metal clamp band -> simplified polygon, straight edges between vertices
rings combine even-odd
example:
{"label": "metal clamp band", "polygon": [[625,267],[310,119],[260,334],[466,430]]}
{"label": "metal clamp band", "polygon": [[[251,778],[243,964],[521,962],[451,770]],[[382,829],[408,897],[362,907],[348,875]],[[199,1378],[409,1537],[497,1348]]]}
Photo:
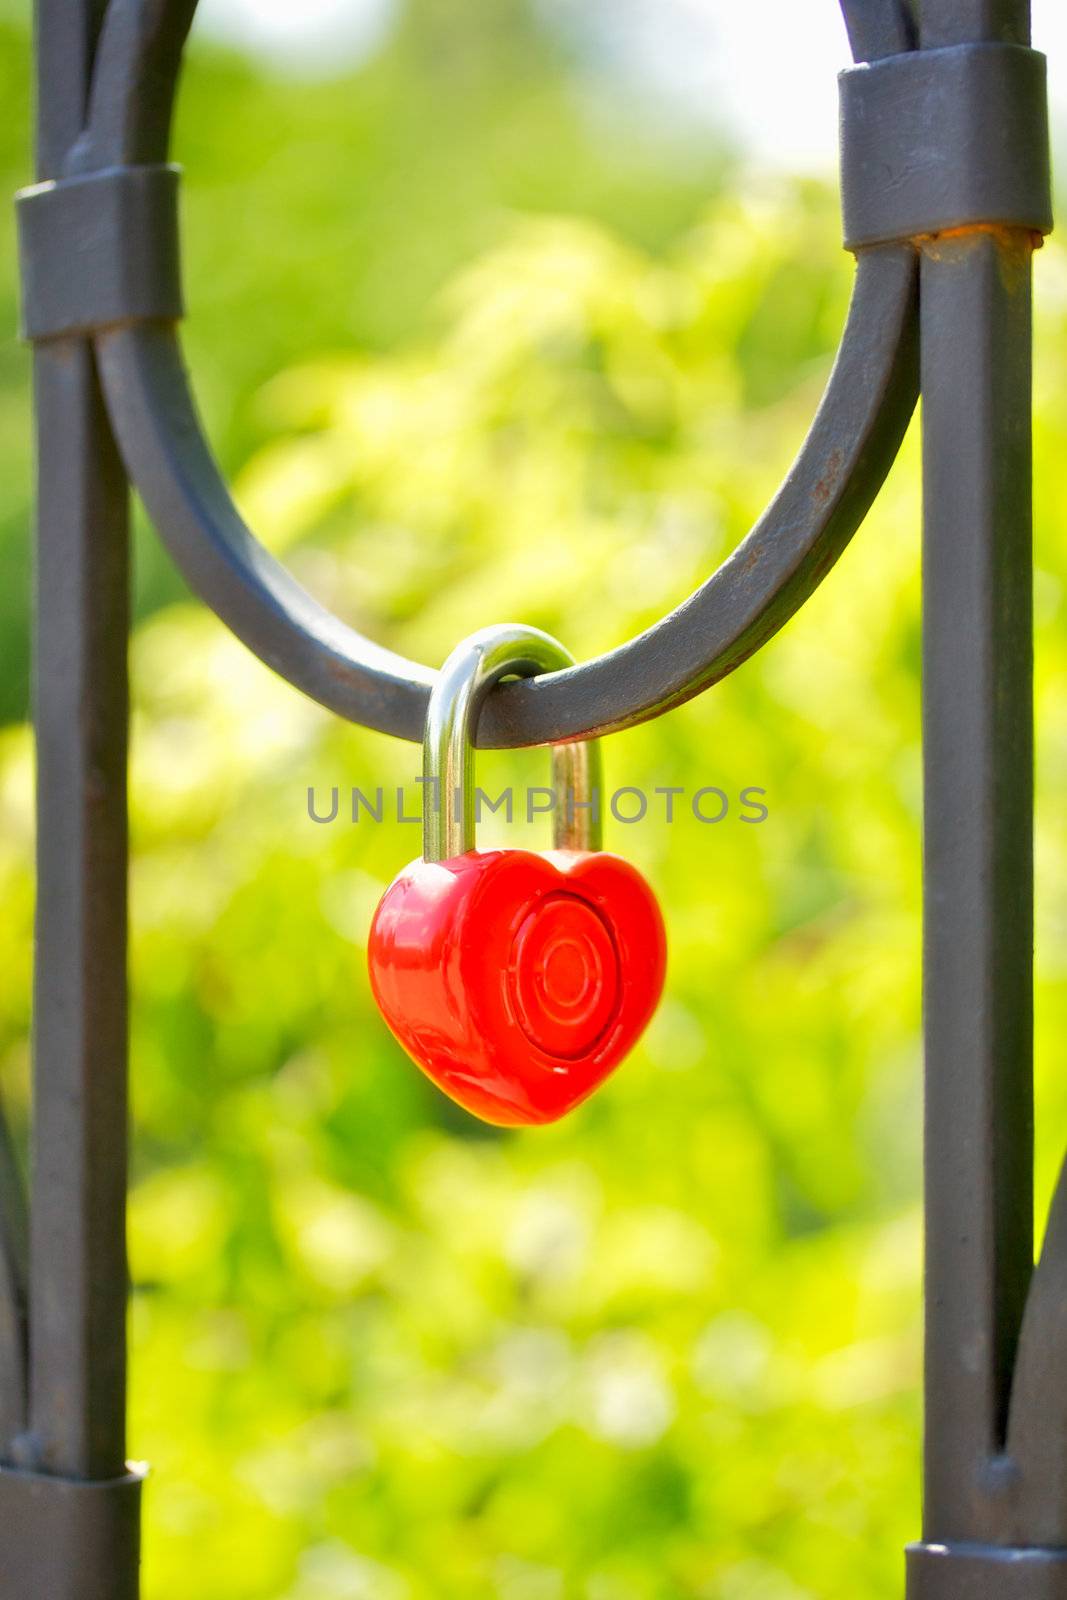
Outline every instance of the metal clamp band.
{"label": "metal clamp band", "polygon": [[1019,1548],[965,1544],[915,1544],[907,1548],[907,1600],[1067,1600],[1067,1549]]}
{"label": "metal clamp band", "polygon": [[85,1481],[4,1469],[0,1471],[0,1526],[4,1531],[4,1559],[0,1574],[0,1600],[29,1600],[37,1595],[52,1600],[137,1600],[140,1553],[139,1514],[143,1471],[132,1469],[121,1478],[103,1481]]}
{"label": "metal clamp band", "polygon": [[1045,56],[1021,45],[968,44],[907,53],[845,70],[839,76],[841,129],[841,177],[844,241],[849,250],[977,225],[1022,228],[1044,234],[1052,229],[1052,214]]}
{"label": "metal clamp band", "polygon": [[177,202],[179,170],[172,165],[113,167],[81,176],[64,178],[23,189],[16,197],[22,287],[21,334],[30,340],[85,334],[111,326],[149,319],[176,320],[183,312],[180,282]]}

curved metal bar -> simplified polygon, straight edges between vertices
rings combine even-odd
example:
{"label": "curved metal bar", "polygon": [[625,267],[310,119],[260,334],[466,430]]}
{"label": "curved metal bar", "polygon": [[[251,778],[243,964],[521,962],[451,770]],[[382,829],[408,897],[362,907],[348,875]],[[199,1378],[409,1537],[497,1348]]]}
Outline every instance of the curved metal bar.
{"label": "curved metal bar", "polygon": [[149,164],[166,159],[184,46],[196,10],[197,0],[109,0],[95,60],[86,129],[67,159],[70,174],[109,166]]}
{"label": "curved metal bar", "polygon": [[[788,620],[829,571],[866,513],[898,449],[917,393],[914,256],[909,247],[892,246],[861,258],[844,338],[826,395],[794,467],[762,519],[729,559],[677,611],[621,648],[574,669],[499,688],[487,703],[478,736],[479,745],[506,746],[581,738],[643,721],[699,693],[742,663]],[[97,339],[99,365],[112,422],[128,470],[173,557],[189,583],[256,655],[312,698],[350,720],[408,739],[421,740],[433,673],[368,641],[316,603],[256,541],[239,516],[203,438],[172,328],[148,324],[111,329]]]}
{"label": "curved metal bar", "polygon": [[1067,1435],[1067,1164],[1065,1160],[1051,1206],[1040,1257],[1029,1287],[1014,1365],[1007,1433],[1007,1453],[1011,1464],[1005,1479],[1013,1524],[1008,1536],[1017,1541],[1067,1547],[1067,1460],[1063,1442]]}
{"label": "curved metal bar", "polygon": [[914,7],[905,0],[842,0],[842,10],[853,56],[857,62],[874,61],[915,49],[918,42]]}
{"label": "curved metal bar", "polygon": [[[574,740],[639,723],[687,700],[731,672],[775,633],[822,581],[865,515],[899,447],[917,396],[915,260],[910,246],[893,245],[861,255],[848,319],[826,393],[796,462],[768,510],[730,558],[674,612],[622,647],[572,669],[500,687],[489,699],[478,730],[478,745],[515,746]],[[108,408],[128,472],[176,563],[196,592],[257,655],[302,691],[349,720],[410,740],[421,740],[433,672],[367,640],[317,604],[258,543],[240,518],[202,434],[172,325],[141,323],[109,329],[97,336],[97,352]],[[79,159],[101,166],[166,158],[168,115],[139,113],[135,102],[154,96],[169,110],[192,0],[112,0],[99,55],[87,139]],[[861,0],[846,0],[855,40],[876,48],[906,38],[905,14],[898,0],[885,0],[877,29]]]}
{"label": "curved metal bar", "polygon": [[28,1396],[27,1329],[28,1209],[25,1183],[15,1152],[7,1120],[0,1107],[0,1460],[12,1460],[14,1442],[26,1427]]}

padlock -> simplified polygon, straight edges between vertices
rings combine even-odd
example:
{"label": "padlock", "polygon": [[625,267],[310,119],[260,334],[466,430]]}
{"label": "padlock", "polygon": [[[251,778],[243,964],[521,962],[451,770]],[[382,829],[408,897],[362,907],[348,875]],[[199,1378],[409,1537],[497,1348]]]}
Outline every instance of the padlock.
{"label": "padlock", "polygon": [[482,630],[457,647],[443,666],[431,693],[423,752],[424,856],[404,869],[385,893],[374,915],[368,948],[371,987],[386,1022],[403,1048],[436,1085],[473,1115],[503,1127],[556,1121],[588,1096],[619,1064],[645,1028],[660,998],[666,969],[666,937],[661,913],[650,886],[630,862],[600,849],[600,755],[597,741],[553,745],[554,849],[545,852],[475,847],[474,734],[483,698],[499,679],[559,669],[574,663],[562,645],[539,630],[507,624]]}

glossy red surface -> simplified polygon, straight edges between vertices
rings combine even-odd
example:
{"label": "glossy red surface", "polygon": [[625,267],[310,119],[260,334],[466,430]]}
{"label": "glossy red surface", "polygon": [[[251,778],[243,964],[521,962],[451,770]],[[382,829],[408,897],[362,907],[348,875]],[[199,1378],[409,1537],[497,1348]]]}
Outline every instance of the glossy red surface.
{"label": "glossy red surface", "polygon": [[541,1124],[558,1119],[590,1094],[623,1059],[650,1020],[662,992],[666,963],[665,929],[654,894],[640,873],[623,858],[604,852],[533,852],[480,849],[441,863],[412,862],[390,886],[375,912],[369,943],[370,984],[386,1021],[403,1048],[440,1088],[477,1117],[499,1125]]}

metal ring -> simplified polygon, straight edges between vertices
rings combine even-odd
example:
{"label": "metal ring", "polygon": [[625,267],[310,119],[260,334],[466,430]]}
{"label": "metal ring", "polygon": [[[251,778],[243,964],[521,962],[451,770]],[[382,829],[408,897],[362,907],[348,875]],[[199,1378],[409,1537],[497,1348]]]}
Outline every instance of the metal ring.
{"label": "metal ring", "polygon": [[[483,629],[457,644],[438,673],[430,695],[424,741],[424,860],[447,861],[475,848],[474,739],[483,702],[495,683],[510,675],[527,677],[573,665],[573,657],[559,642],[543,631],[516,624],[501,624]],[[553,746],[554,848],[558,850],[600,850],[601,753],[596,739]]]}
{"label": "metal ring", "polygon": [[[517,746],[575,740],[647,720],[701,692],[736,668],[775,633],[822,581],[865,515],[899,447],[917,397],[916,262],[910,245],[890,245],[862,252],[839,353],[820,407],[793,467],[764,515],[734,553],[677,609],[627,644],[581,665],[502,686],[489,697],[478,731],[479,746]],[[124,463],[165,543],[192,588],[257,655],[302,691],[349,720],[410,740],[421,740],[434,673],[362,637],[313,600],[258,543],[239,516],[202,433],[187,382],[174,325],[158,322],[105,330],[95,340],[104,393]],[[87,132],[70,155],[71,170],[166,160],[171,103],[195,0],[111,0],[97,57]],[[868,59],[914,47],[911,13],[902,0],[841,0],[854,51]]]}

